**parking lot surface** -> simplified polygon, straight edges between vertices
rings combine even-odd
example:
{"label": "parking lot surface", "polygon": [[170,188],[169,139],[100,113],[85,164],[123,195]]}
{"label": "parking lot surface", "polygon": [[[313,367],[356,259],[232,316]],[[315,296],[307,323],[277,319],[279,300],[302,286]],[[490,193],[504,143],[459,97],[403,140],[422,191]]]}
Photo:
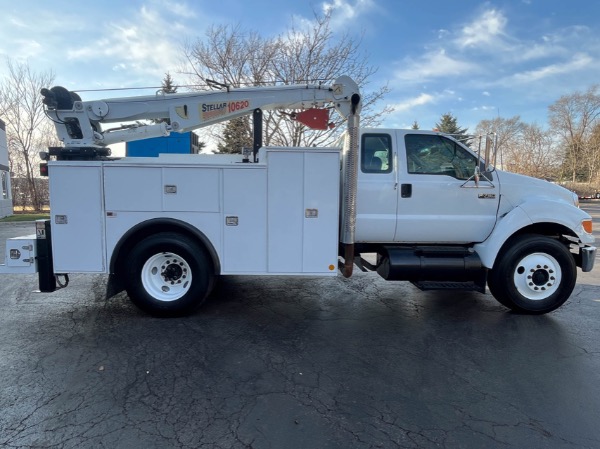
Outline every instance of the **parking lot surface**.
{"label": "parking lot surface", "polygon": [[[581,274],[573,297],[557,311],[543,316],[516,315],[498,304],[489,294],[445,292],[421,292],[408,283],[386,282],[375,274],[359,273],[351,279],[337,278],[230,277],[221,279],[213,295],[196,315],[184,318],[158,319],[139,313],[123,293],[105,300],[106,276],[74,275],[68,288],[51,294],[35,293],[36,276],[2,276],[0,287],[0,447],[223,448],[600,448],[600,264],[593,273]],[[32,224],[0,224],[0,238],[28,233]],[[582,207],[595,215],[595,230],[600,230],[600,203],[583,203]]]}

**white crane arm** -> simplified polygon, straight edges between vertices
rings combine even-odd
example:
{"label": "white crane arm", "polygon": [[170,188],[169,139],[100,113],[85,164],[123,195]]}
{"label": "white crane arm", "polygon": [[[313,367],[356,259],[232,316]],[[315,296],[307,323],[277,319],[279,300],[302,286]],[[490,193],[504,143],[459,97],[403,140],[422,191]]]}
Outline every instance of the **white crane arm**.
{"label": "white crane arm", "polygon": [[[48,114],[55,123],[57,135],[67,148],[101,148],[119,142],[125,142],[164,135],[168,135],[171,131],[184,132],[221,122],[252,113],[256,109],[268,110],[281,109],[305,109],[317,107],[332,106],[345,118],[352,112],[358,113],[360,96],[357,84],[349,76],[342,76],[330,85],[299,85],[244,88],[176,94],[158,94],[154,96],[125,97],[92,101],[81,101],[78,96],[63,88],[43,89],[44,103],[48,108]],[[151,124],[137,124],[124,127],[103,130],[101,125],[142,120],[158,120],[165,118],[166,122]]]}

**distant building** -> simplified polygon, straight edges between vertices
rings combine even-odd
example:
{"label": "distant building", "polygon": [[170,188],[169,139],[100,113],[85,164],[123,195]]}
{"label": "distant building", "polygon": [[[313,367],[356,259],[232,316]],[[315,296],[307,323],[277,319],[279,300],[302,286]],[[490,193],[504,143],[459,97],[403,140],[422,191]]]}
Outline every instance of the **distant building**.
{"label": "distant building", "polygon": [[199,153],[199,140],[197,135],[191,132],[185,133],[172,132],[169,136],[153,138],[135,141],[127,142],[126,147],[126,156],[131,157],[157,157],[160,153],[195,154]]}
{"label": "distant building", "polygon": [[0,218],[13,214],[13,205],[11,191],[10,169],[9,166],[8,151],[6,133],[6,124],[0,119]]}

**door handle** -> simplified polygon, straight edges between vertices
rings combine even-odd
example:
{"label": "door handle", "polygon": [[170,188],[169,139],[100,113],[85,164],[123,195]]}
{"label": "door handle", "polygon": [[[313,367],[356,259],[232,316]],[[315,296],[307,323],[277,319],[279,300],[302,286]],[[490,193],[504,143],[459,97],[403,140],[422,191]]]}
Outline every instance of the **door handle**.
{"label": "door handle", "polygon": [[412,195],[412,184],[401,184],[401,197],[404,198],[410,198]]}

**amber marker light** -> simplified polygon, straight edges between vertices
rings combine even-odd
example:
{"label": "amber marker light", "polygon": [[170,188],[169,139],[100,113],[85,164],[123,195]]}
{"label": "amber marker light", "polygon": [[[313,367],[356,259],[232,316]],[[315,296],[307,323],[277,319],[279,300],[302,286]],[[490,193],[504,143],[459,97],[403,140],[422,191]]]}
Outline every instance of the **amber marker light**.
{"label": "amber marker light", "polygon": [[330,266],[329,264],[329,270],[332,271],[336,268],[335,267],[332,263]]}
{"label": "amber marker light", "polygon": [[592,234],[593,228],[592,220],[590,219],[586,220],[583,220],[582,223],[583,228],[586,233]]}

